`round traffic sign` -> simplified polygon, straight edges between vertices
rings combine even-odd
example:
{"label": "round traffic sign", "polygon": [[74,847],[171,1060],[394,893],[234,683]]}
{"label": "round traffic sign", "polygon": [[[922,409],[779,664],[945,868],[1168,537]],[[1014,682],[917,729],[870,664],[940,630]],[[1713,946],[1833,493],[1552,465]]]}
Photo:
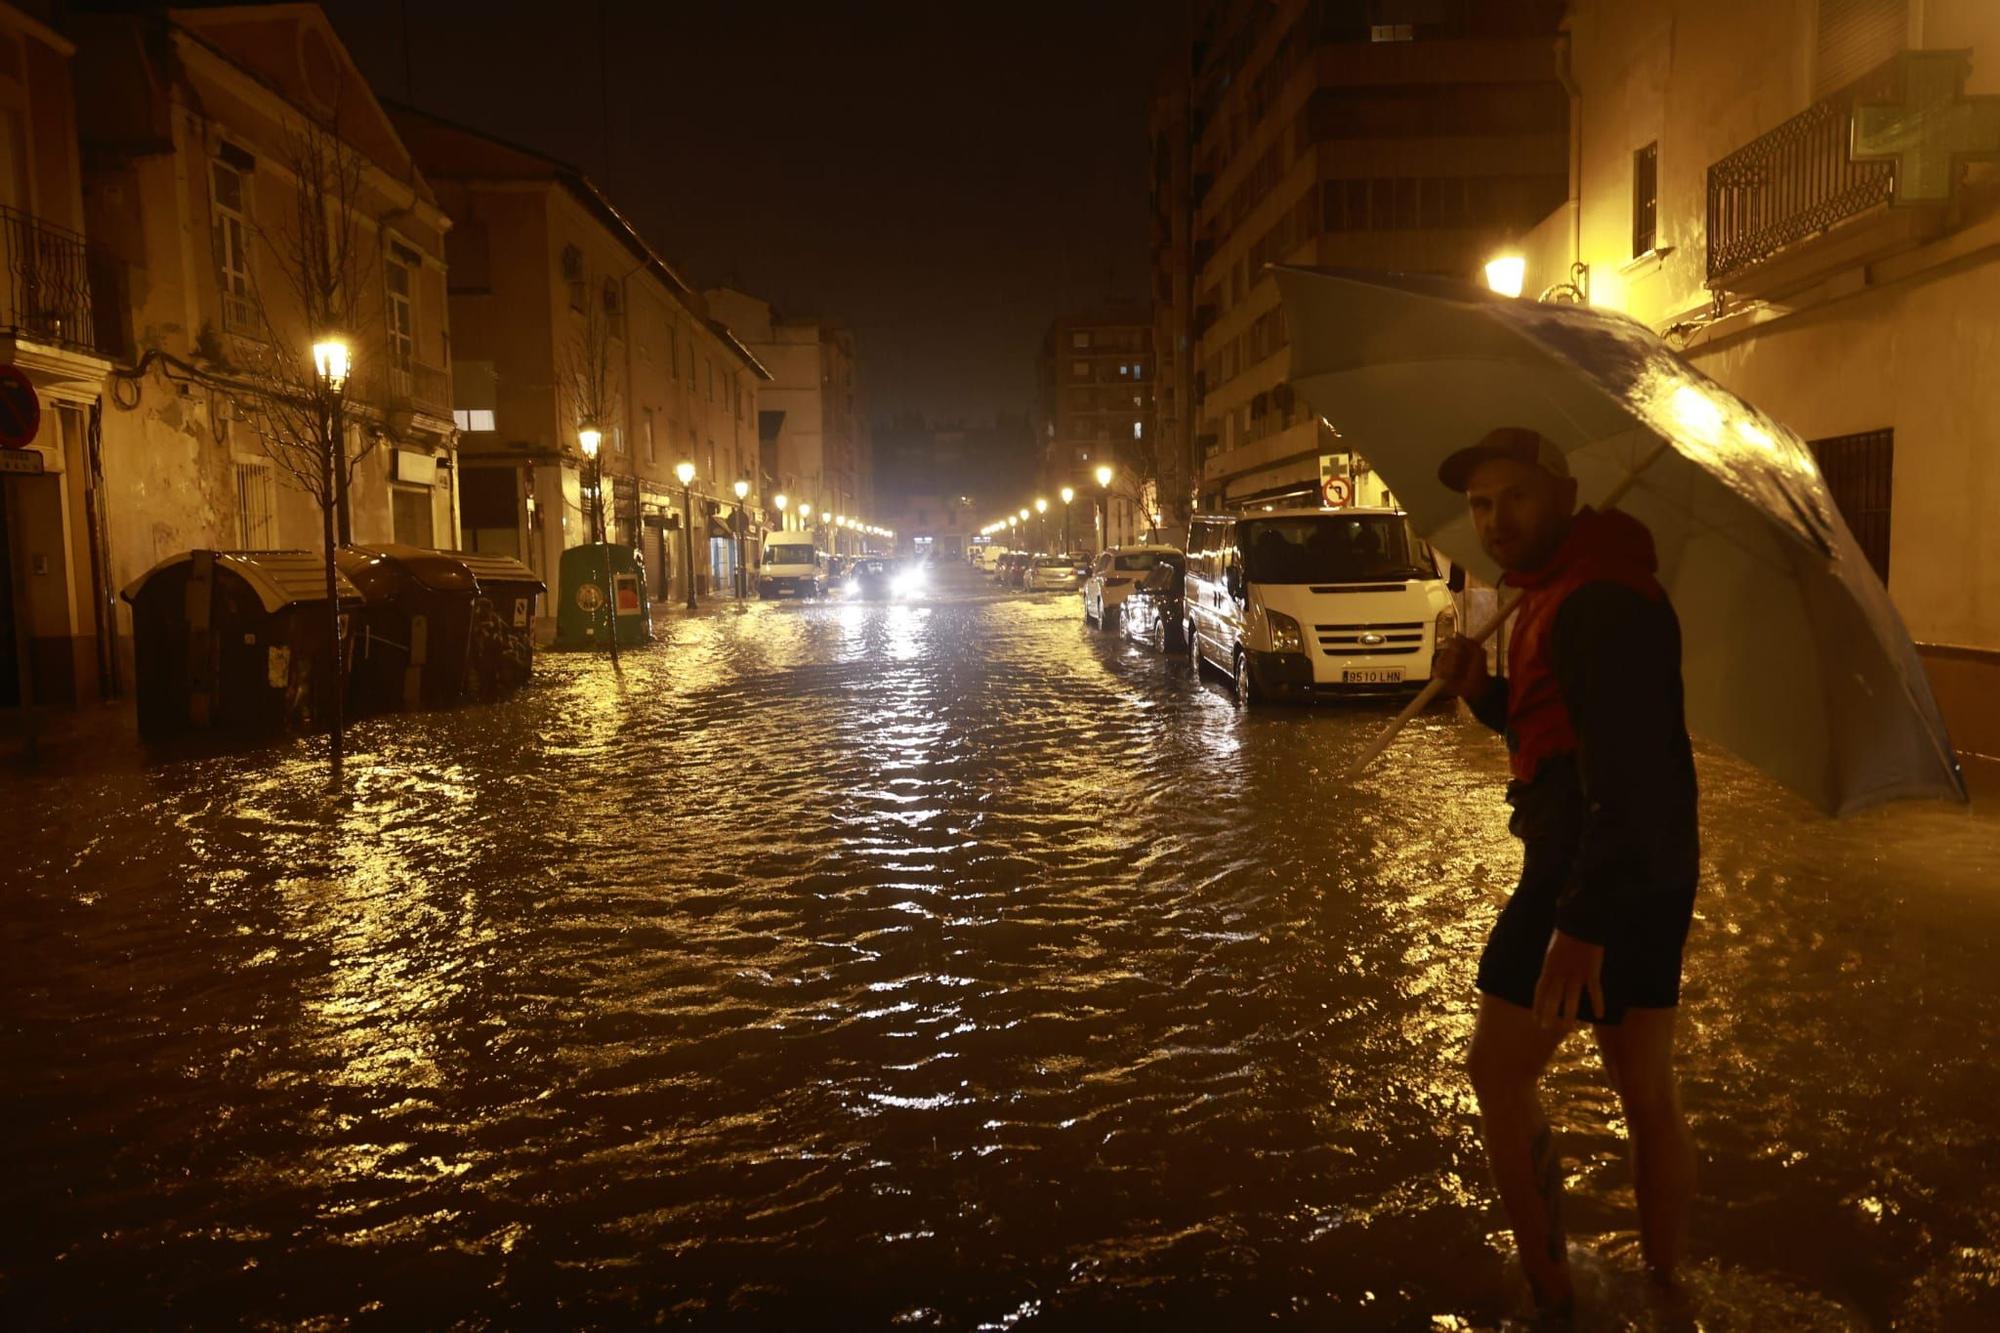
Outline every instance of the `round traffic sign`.
{"label": "round traffic sign", "polygon": [[1335,508],[1347,506],[1351,499],[1351,488],[1348,479],[1343,476],[1333,475],[1325,478],[1322,487],[1325,506]]}
{"label": "round traffic sign", "polygon": [[11,448],[24,448],[34,440],[38,432],[41,413],[39,397],[31,380],[15,365],[0,366],[0,446]]}

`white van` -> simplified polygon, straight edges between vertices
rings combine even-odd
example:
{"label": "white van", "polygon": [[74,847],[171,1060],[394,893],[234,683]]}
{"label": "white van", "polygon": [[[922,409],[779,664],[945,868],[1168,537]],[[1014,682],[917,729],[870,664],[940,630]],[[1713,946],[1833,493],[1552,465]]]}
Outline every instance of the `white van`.
{"label": "white van", "polygon": [[1429,681],[1435,647],[1458,632],[1455,610],[1435,557],[1399,510],[1373,508],[1279,510],[1254,514],[1194,517],[1190,524],[1185,594],[1190,659],[1198,675],[1205,661],[1231,674],[1238,700],[1246,705],[1277,696],[1326,697],[1414,692]]}
{"label": "white van", "polygon": [[768,599],[787,595],[816,597],[822,595],[826,585],[826,557],[816,546],[810,533],[791,531],[769,531],[764,536],[762,564],[757,583],[759,597]]}

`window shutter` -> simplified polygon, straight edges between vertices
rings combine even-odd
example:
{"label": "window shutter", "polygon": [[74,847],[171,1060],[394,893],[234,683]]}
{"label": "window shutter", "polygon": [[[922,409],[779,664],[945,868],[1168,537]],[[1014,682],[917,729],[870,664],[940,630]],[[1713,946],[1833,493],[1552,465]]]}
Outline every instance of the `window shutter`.
{"label": "window shutter", "polygon": [[1907,0],[1819,0],[1815,71],[1814,100],[1821,99],[1849,85],[1903,49],[1907,33]]}

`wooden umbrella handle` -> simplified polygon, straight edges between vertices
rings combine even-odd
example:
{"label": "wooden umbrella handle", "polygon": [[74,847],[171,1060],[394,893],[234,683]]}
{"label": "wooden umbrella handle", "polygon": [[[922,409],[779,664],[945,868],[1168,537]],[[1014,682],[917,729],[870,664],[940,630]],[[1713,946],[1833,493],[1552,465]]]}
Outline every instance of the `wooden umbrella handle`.
{"label": "wooden umbrella handle", "polygon": [[[1348,768],[1349,779],[1357,777],[1381,754],[1400,731],[1414,716],[1432,703],[1443,690],[1443,682],[1434,676],[1391,722],[1385,725],[1368,747]],[[1475,644],[1482,645],[1496,633],[1519,605],[1520,590],[1511,590],[1509,595],[1479,628],[1467,637]]]}

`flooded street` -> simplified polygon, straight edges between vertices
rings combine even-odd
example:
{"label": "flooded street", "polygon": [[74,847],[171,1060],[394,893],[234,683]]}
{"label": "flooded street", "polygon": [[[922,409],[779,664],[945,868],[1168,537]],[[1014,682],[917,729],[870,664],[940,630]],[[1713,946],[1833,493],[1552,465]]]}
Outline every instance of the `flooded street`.
{"label": "flooded street", "polygon": [[[1326,1327],[1493,1327],[1507,1308],[1506,1245],[1462,1071],[1479,946],[1516,873],[1499,741],[1448,709],[1427,714],[1355,789],[1341,775],[1388,708],[1236,710],[1224,684],[1082,625],[1075,597],[999,596],[971,572],[950,571],[916,604],[756,604],[665,622],[661,642],[623,657],[542,656],[533,686],[502,706],[363,723],[348,798],[329,804],[316,745],[152,762],[110,755],[0,775],[10,834],[4,898],[8,1155],[0,1299],[7,1323],[556,1326],[674,1322],[812,1327],[1230,1327],[1254,1320]],[[1989,1040],[2000,1020],[2000,816],[1910,805],[1831,824],[1748,769],[1703,751],[1705,874],[1684,989],[1684,1092],[1703,1158],[1691,1301],[1709,1327],[1974,1327],[2000,1318],[2000,1081]],[[1587,1039],[1572,1038],[1550,1083],[1583,1294],[1603,1327],[1643,1317],[1621,1124]]]}

